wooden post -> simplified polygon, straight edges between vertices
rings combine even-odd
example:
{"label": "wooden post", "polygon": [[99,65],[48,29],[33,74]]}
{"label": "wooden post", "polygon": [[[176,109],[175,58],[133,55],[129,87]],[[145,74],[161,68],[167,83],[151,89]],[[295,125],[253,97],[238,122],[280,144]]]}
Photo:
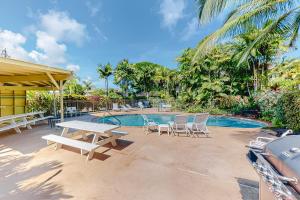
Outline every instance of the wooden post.
{"label": "wooden post", "polygon": [[64,109],[63,105],[64,107],[63,102],[63,81],[61,80],[60,80],[59,84],[60,83],[59,87],[60,99],[60,107],[61,121],[62,123],[64,120]]}

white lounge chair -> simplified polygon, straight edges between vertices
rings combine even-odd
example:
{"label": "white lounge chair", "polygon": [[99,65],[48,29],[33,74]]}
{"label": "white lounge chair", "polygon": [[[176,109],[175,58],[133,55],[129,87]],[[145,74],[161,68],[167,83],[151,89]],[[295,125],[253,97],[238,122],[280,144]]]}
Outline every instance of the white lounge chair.
{"label": "white lounge chair", "polygon": [[161,106],[161,110],[164,111],[171,111],[172,107],[170,104],[162,103],[159,105]]}
{"label": "white lounge chair", "polygon": [[130,110],[137,110],[131,106],[132,105],[126,104],[125,106]]}
{"label": "white lounge chair", "polygon": [[196,114],[194,117],[194,118],[193,122],[189,123],[187,123],[188,128],[192,135],[195,135],[195,133],[202,133],[206,135],[207,137],[209,132],[206,124],[209,117],[209,113],[203,113],[199,114]]}
{"label": "white lounge chair", "polygon": [[118,105],[118,103],[113,103],[113,105],[112,110],[115,111],[120,111],[120,109]]}
{"label": "white lounge chair", "polygon": [[[264,149],[265,145],[270,142],[271,142],[277,138],[260,137],[258,137],[254,140],[251,140],[247,146],[248,147],[252,149],[260,151]],[[290,129],[286,131],[279,137],[284,137],[288,135],[292,135],[293,133],[294,132]]]}
{"label": "white lounge chair", "polygon": [[146,133],[147,134],[149,133],[149,129],[150,130],[154,128],[155,130],[158,126],[160,124],[154,121],[155,120],[151,120],[145,115],[141,115],[144,121],[144,131],[148,131]]}
{"label": "white lounge chair", "polygon": [[189,135],[189,131],[187,125],[187,116],[185,115],[177,115],[176,114],[175,119],[173,122],[169,122],[170,128],[171,128],[171,132],[175,135],[176,132],[179,136],[179,133],[186,133],[187,137]]}
{"label": "white lounge chair", "polygon": [[80,113],[78,112],[76,107],[66,107],[66,115],[68,116],[69,115],[71,117],[76,116]]}
{"label": "white lounge chair", "polygon": [[138,107],[142,110],[145,108],[142,102],[138,102]]}
{"label": "white lounge chair", "polygon": [[130,111],[128,108],[123,105],[120,105],[120,107],[121,111],[125,111],[126,112]]}

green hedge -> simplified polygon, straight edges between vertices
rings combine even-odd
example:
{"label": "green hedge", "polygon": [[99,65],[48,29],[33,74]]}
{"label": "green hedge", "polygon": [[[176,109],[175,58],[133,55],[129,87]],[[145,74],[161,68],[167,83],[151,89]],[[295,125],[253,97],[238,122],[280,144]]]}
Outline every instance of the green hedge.
{"label": "green hedge", "polygon": [[277,103],[276,110],[276,119],[275,119],[277,124],[281,124],[286,127],[292,129],[296,131],[300,131],[300,91],[296,91],[298,92],[291,92],[283,94],[279,99]]}

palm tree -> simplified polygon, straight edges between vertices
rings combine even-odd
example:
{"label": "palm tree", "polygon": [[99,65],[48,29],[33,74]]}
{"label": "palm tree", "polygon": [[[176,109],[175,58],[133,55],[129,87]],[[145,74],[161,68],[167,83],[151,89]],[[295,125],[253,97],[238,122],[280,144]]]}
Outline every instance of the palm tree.
{"label": "palm tree", "polygon": [[133,80],[133,77],[134,71],[131,64],[129,63],[128,59],[123,59],[123,60],[119,62],[115,70],[114,75],[114,80],[115,84],[121,85],[120,86],[124,94],[124,96],[128,96],[128,93],[129,87],[131,84]]}
{"label": "palm tree", "polygon": [[113,73],[112,67],[110,63],[105,64],[107,65],[103,65],[99,64],[97,68],[97,71],[101,79],[105,79],[106,95],[107,98],[108,96],[108,79]]}
{"label": "palm tree", "polygon": [[86,93],[91,90],[92,90],[93,87],[93,83],[89,80],[83,80],[83,83],[82,81],[84,89]]}
{"label": "palm tree", "polygon": [[298,35],[300,23],[300,6],[298,0],[197,0],[199,7],[199,17],[200,23],[207,23],[214,17],[221,13],[226,9],[233,8],[233,9],[229,14],[223,26],[200,42],[193,60],[195,62],[204,54],[208,51],[212,45],[226,38],[238,35],[245,32],[249,26],[249,24],[262,30],[259,36],[248,46],[240,60],[240,63],[245,61],[248,57],[255,45],[263,41],[273,33],[279,34],[286,38],[289,38],[289,46],[291,47],[294,45]]}

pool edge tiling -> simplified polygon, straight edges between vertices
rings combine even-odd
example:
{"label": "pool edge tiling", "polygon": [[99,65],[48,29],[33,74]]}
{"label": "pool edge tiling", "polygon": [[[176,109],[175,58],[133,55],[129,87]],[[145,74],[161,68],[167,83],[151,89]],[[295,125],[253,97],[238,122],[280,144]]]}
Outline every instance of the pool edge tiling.
{"label": "pool edge tiling", "polygon": [[[265,123],[256,120],[239,118],[226,116],[215,116],[211,115],[207,123],[208,126],[229,127],[236,128],[261,128],[269,126]],[[121,123],[121,126],[124,126],[139,127],[143,126],[143,122],[144,122],[140,114],[124,114],[120,115],[116,115],[103,117],[98,118],[97,122],[102,123]],[[145,114],[149,117],[148,118],[158,123],[159,124],[168,124],[169,121],[173,121],[175,116],[175,114]],[[193,116],[195,115],[189,115],[189,122],[193,122]]]}

